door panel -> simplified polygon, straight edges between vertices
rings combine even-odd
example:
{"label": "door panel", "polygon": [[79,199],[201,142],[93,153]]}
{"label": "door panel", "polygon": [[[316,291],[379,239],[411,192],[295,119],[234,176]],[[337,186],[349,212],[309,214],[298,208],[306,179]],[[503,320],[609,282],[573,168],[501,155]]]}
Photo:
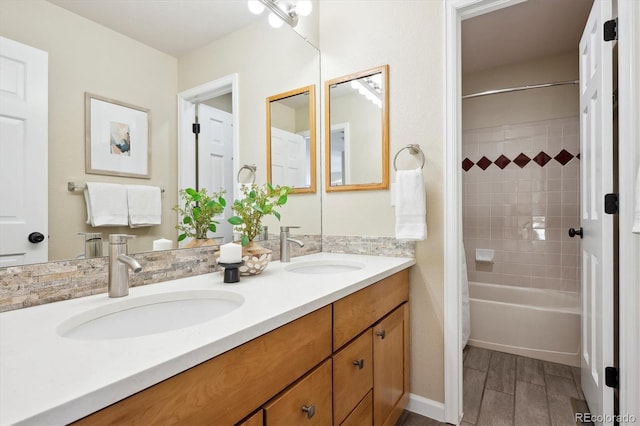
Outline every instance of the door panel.
{"label": "door panel", "polygon": [[[199,172],[198,180],[200,188],[205,188],[210,192],[226,191],[225,199],[232,200],[234,192],[233,159],[233,138],[232,115],[204,104],[198,104],[198,120],[201,125],[201,131],[198,142],[199,154],[198,152]],[[231,242],[233,234],[232,227],[226,220],[231,216],[231,202],[229,202],[223,214],[216,218],[219,223],[217,227],[217,232],[211,235],[215,237],[224,237],[224,242]]]}
{"label": "door panel", "polygon": [[[48,190],[47,186],[48,168],[48,54],[42,51],[5,38],[0,38],[0,267],[18,265],[28,263],[39,263],[48,261]],[[39,232],[45,236],[44,242],[36,243],[28,242],[28,235],[33,232]]]}
{"label": "door panel", "polygon": [[596,0],[594,4],[580,43],[581,199],[581,224],[583,228],[582,251],[582,302],[583,306],[581,370],[582,387],[591,413],[595,415],[613,415],[613,391],[604,385],[604,368],[613,364],[613,220],[611,215],[604,214],[603,203],[605,194],[613,191],[612,102],[612,43],[603,41],[603,23],[611,17],[611,0]]}

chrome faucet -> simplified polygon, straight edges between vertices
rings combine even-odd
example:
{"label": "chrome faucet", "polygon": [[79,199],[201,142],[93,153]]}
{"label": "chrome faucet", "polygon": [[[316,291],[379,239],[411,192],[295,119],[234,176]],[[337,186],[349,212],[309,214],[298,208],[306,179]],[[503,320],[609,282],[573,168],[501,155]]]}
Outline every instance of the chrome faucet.
{"label": "chrome faucet", "polygon": [[298,226],[280,226],[280,262],[290,262],[290,257],[289,242],[297,243],[299,247],[304,247],[303,242],[292,238],[290,238],[289,230],[295,228],[301,228]]}
{"label": "chrome faucet", "polygon": [[129,277],[127,267],[136,273],[142,270],[141,265],[134,259],[127,255],[127,240],[136,236],[123,234],[111,234],[109,237],[109,270],[108,285],[109,297],[115,298],[125,296],[129,294]]}

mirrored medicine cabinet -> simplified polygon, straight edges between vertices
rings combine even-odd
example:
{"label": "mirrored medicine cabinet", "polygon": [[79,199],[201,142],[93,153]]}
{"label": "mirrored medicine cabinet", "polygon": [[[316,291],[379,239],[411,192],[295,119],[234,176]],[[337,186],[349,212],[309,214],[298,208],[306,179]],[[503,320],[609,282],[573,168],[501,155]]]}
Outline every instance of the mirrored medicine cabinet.
{"label": "mirrored medicine cabinet", "polygon": [[378,67],[340,77],[325,82],[325,180],[325,188],[327,192],[337,191],[370,190],[387,189],[389,184],[389,151],[388,64]]}

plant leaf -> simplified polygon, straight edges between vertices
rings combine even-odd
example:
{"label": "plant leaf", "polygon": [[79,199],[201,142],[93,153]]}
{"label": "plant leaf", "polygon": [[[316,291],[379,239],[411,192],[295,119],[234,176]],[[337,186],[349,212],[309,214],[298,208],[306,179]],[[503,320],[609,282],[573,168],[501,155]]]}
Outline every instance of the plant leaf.
{"label": "plant leaf", "polygon": [[193,220],[198,221],[198,219],[200,215],[200,208],[198,207],[194,207],[192,211],[193,213]]}
{"label": "plant leaf", "polygon": [[247,235],[242,235],[241,240],[241,245],[244,246],[248,245],[250,241]]}
{"label": "plant leaf", "polygon": [[257,204],[253,206],[253,209],[263,214],[266,214],[265,210],[259,205],[258,206]]}
{"label": "plant leaf", "polygon": [[253,200],[255,200],[256,196],[256,192],[253,190],[251,190],[248,195],[249,198]]}
{"label": "plant leaf", "polygon": [[215,223],[210,223],[209,226],[209,230],[212,232],[216,232],[216,227]]}
{"label": "plant leaf", "polygon": [[190,224],[192,222],[192,218],[188,216],[185,216],[183,219],[183,224]]}
{"label": "plant leaf", "polygon": [[273,209],[273,214],[279,221],[281,217],[280,216],[279,212],[278,212],[274,210]]}
{"label": "plant leaf", "polygon": [[266,185],[270,192],[274,192],[274,188],[271,183],[267,182]]}
{"label": "plant leaf", "polygon": [[233,216],[229,218],[228,217],[228,222],[233,225],[240,225],[244,223],[243,219],[241,217],[237,216]]}
{"label": "plant leaf", "polygon": [[192,197],[194,197],[198,195],[198,192],[194,190],[196,189],[191,188],[187,188],[186,187],[185,192]]}
{"label": "plant leaf", "polygon": [[288,198],[286,194],[280,196],[277,202],[278,205],[282,205],[286,204]]}
{"label": "plant leaf", "polygon": [[187,237],[186,233],[184,233],[179,235],[177,240],[178,242],[182,241]]}
{"label": "plant leaf", "polygon": [[222,196],[220,197],[219,197],[218,201],[219,203],[222,207],[226,207],[226,201]]}

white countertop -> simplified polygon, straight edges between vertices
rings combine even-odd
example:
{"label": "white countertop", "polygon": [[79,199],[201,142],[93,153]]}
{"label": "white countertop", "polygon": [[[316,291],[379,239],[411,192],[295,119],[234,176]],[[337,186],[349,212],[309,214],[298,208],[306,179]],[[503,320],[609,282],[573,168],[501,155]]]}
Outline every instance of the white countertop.
{"label": "white countertop", "polygon": [[[221,317],[182,329],[138,337],[107,340],[76,340],[59,336],[56,331],[57,327],[70,317],[94,308],[118,302],[124,298],[112,299],[103,294],[0,313],[0,424],[67,424],[211,358],[415,264],[414,259],[408,258],[319,253],[292,259],[291,263],[272,262],[261,275],[242,278],[239,283],[223,284],[223,272],[214,273],[132,288],[127,299],[180,290],[216,289],[237,293],[245,299],[241,307]],[[363,269],[335,274],[301,274],[284,270],[284,266],[311,260],[334,260],[359,262],[365,265]]]}

